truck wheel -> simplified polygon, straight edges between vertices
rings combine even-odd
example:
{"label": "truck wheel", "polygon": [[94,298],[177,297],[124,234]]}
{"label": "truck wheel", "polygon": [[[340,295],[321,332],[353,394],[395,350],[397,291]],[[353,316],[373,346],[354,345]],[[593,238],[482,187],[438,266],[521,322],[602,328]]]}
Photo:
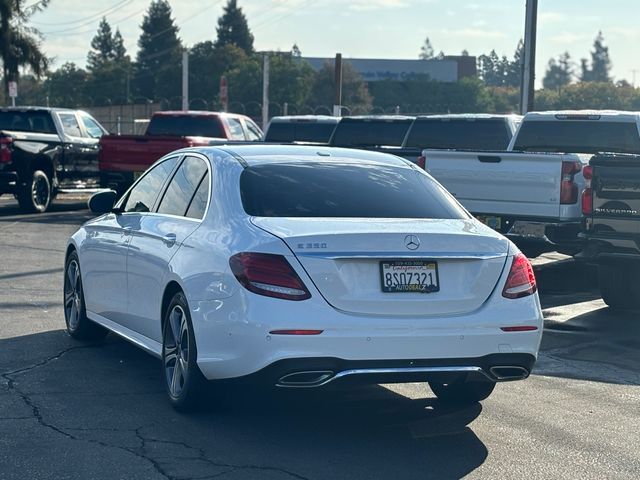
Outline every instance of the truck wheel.
{"label": "truck wheel", "polygon": [[26,181],[26,185],[20,188],[17,193],[17,199],[22,210],[26,212],[35,213],[42,213],[46,211],[51,201],[52,195],[51,184],[49,179],[45,173],[41,170],[34,170]]}
{"label": "truck wheel", "polygon": [[640,298],[638,294],[640,289],[640,276],[631,269],[623,266],[598,265],[598,279],[601,295],[604,302],[613,309],[620,310],[629,310],[640,309]]}

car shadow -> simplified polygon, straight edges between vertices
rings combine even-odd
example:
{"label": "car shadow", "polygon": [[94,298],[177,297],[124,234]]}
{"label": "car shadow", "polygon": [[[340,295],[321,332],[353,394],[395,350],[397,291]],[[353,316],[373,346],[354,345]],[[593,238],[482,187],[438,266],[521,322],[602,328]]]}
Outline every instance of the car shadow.
{"label": "car shadow", "polygon": [[11,217],[15,216],[17,220],[22,220],[28,218],[59,218],[55,213],[61,213],[86,210],[89,214],[87,205],[88,197],[80,199],[75,197],[72,199],[54,199],[51,203],[46,213],[42,214],[36,214],[26,213],[21,210],[17,202],[4,195],[0,197],[0,218],[7,217]]}
{"label": "car shadow", "polygon": [[[256,389],[232,385],[222,393],[214,383],[203,400],[204,407],[188,415],[176,413],[169,405],[162,387],[160,362],[111,334],[102,345],[89,346],[75,342],[58,330],[0,340],[0,367],[4,386],[0,390],[0,406],[14,395],[13,410],[5,408],[0,416],[29,415],[37,411],[38,421],[57,432],[89,443],[124,449],[155,462],[161,462],[166,477],[180,470],[181,478],[214,476],[224,467],[253,474],[237,478],[273,478],[268,475],[255,475],[261,471],[284,472],[288,477],[355,478],[461,478],[478,468],[487,458],[488,450],[470,426],[483,409],[480,404],[457,408],[445,407],[428,395],[428,389],[418,398],[401,395],[381,386],[356,387],[352,389],[303,391]],[[47,466],[47,457],[34,460],[31,472]],[[197,458],[197,474],[189,471]]]}

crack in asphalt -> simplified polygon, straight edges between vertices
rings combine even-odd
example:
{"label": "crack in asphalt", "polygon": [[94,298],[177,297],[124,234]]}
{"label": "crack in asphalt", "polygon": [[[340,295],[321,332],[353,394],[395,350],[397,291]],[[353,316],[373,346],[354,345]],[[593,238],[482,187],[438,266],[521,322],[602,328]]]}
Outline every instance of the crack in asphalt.
{"label": "crack in asphalt", "polygon": [[[310,480],[306,477],[279,467],[249,464],[245,465],[217,462],[209,458],[203,448],[195,447],[184,442],[149,438],[143,435],[142,430],[148,426],[139,427],[135,429],[105,428],[61,428],[47,421],[44,417],[40,408],[32,399],[29,394],[19,389],[13,377],[24,374],[45,366],[71,352],[82,349],[97,348],[94,344],[69,347],[45,359],[29,366],[5,372],[0,375],[5,380],[4,387],[10,392],[15,393],[32,412],[32,416],[0,418],[0,420],[22,420],[35,419],[39,425],[74,441],[84,442],[127,452],[136,457],[149,463],[157,473],[168,480],[204,480],[218,478],[238,470],[245,470],[277,472],[292,478],[300,480]],[[178,446],[194,452],[195,456],[176,456],[172,458],[179,460],[194,460],[202,462],[212,467],[227,469],[216,474],[197,477],[171,475],[163,465],[163,462],[156,459],[150,454],[148,445],[154,443]],[[114,445],[101,440],[81,438],[69,432],[84,432],[100,431],[121,433],[132,432],[140,442],[140,447],[136,448]]]}

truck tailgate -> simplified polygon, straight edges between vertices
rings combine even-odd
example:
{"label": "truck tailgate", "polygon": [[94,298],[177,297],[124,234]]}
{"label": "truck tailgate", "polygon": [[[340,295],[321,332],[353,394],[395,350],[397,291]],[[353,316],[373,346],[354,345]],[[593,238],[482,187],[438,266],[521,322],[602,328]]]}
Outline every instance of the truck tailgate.
{"label": "truck tailgate", "polygon": [[424,150],[423,154],[426,159],[426,170],[448,190],[472,213],[479,213],[520,216],[551,217],[556,218],[560,216],[560,198],[562,163],[564,159],[575,161],[575,156],[568,157],[562,154],[541,154],[514,152],[479,152]]}
{"label": "truck tailgate", "polygon": [[619,233],[633,235],[640,235],[640,156],[634,155],[597,155],[591,160],[590,164],[593,168],[592,186],[593,190],[593,230],[600,233]]}

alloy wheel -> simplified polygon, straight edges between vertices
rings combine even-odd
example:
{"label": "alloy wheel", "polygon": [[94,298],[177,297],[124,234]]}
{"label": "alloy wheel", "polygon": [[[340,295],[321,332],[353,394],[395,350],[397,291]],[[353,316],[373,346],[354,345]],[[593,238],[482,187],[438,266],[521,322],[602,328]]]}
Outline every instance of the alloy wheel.
{"label": "alloy wheel", "polygon": [[64,301],[65,316],[70,330],[76,330],[79,326],[82,303],[82,286],[79,266],[76,260],[73,260],[68,264],[65,278]]}
{"label": "alloy wheel", "polygon": [[181,305],[175,305],[171,311],[167,320],[168,324],[164,334],[164,354],[163,356],[166,379],[170,394],[175,398],[179,397],[185,387],[187,381],[190,349],[187,316]]}

